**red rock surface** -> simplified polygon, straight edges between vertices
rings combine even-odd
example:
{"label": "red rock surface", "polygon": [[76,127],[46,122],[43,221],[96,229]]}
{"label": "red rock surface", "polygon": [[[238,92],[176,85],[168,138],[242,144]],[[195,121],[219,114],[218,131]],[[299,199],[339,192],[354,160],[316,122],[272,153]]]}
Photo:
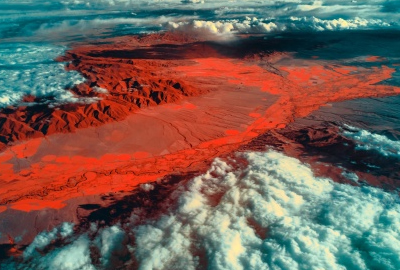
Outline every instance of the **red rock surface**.
{"label": "red rock surface", "polygon": [[[112,40],[119,45],[86,46],[73,49],[57,60],[71,63],[65,68],[79,72],[87,79],[85,83],[75,86],[70,90],[80,97],[99,97],[100,101],[90,104],[69,104],[51,108],[46,105],[40,105],[24,107],[12,107],[0,110],[0,149],[4,149],[8,143],[58,133],[72,132],[76,129],[102,125],[109,122],[121,120],[141,108],[179,101],[184,97],[197,96],[208,91],[203,88],[196,88],[185,82],[180,73],[171,68],[182,63],[179,59],[173,61],[165,60],[169,56],[162,52],[173,50],[174,44],[190,41],[181,35],[164,34],[139,37],[131,37],[121,40]],[[163,41],[163,46],[158,53],[163,53],[162,58],[158,58],[150,52],[146,55],[147,50],[153,46],[158,50],[157,44]],[[40,103],[40,99],[33,97],[26,97],[24,101]],[[107,89],[108,93],[98,93],[97,88]],[[181,50],[179,54],[185,54]]]}
{"label": "red rock surface", "polygon": [[333,65],[317,59],[297,60],[283,53],[270,53],[257,54],[235,50],[217,43],[203,42],[168,34],[150,36],[118,38],[111,43],[76,47],[60,60],[72,60],[67,69],[79,70],[89,81],[73,90],[81,96],[97,95],[91,89],[96,86],[109,90],[109,95],[99,95],[104,99],[96,104],[65,106],[57,110],[49,109],[30,113],[28,108],[19,108],[7,113],[7,124],[2,129],[10,137],[7,142],[58,132],[74,132],[33,139],[8,147],[0,155],[0,212],[19,210],[28,212],[47,208],[61,209],[74,199],[112,193],[128,192],[145,182],[155,181],[171,173],[197,171],[206,167],[213,158],[230,153],[268,130],[284,128],[296,119],[307,115],[330,102],[356,98],[395,95],[400,93],[400,88],[378,83],[390,78],[394,70],[385,66],[369,68]]}

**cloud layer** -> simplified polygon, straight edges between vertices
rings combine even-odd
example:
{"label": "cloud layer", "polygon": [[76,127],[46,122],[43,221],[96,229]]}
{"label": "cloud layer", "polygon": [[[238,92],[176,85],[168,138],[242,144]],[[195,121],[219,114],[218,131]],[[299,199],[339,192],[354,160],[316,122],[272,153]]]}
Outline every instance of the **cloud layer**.
{"label": "cloud layer", "polygon": [[400,158],[400,141],[394,141],[383,135],[371,133],[369,131],[350,126],[346,125],[346,130],[343,131],[343,135],[350,139],[354,140],[357,144],[356,149],[360,150],[371,151],[376,151],[384,156],[390,156]]}
{"label": "cloud layer", "polygon": [[[48,29],[64,29],[64,39],[86,38],[88,36],[111,35],[121,33],[129,33],[159,30],[164,16],[172,22],[190,23],[193,19],[200,21],[229,24],[228,23],[236,24],[233,20],[243,21],[246,17],[256,17],[265,24],[272,23],[282,25],[276,28],[271,26],[274,30],[280,29],[288,23],[284,29],[303,28],[312,29],[316,26],[332,30],[336,29],[353,29],[363,26],[378,28],[382,26],[393,25],[398,26],[400,17],[397,11],[400,6],[396,1],[373,0],[353,1],[326,0],[322,1],[288,0],[276,1],[268,0],[254,1],[250,0],[234,1],[222,0],[218,1],[144,0],[104,0],[98,1],[86,0],[18,1],[0,0],[0,20],[2,24],[0,28],[0,38],[14,40],[29,36],[38,40],[55,39],[51,34],[46,35]],[[290,22],[290,17],[297,18],[308,18]],[[258,30],[265,32],[262,23]],[[24,15],[21,15],[20,9],[24,11]],[[253,31],[257,31],[257,27],[253,27]],[[92,29],[92,33],[87,29]]]}
{"label": "cloud layer", "polygon": [[79,98],[69,91],[66,88],[86,81],[79,73],[74,71],[68,72],[65,70],[64,63],[55,62],[53,59],[64,53],[65,47],[61,46],[47,45],[23,44],[0,44],[0,108],[19,104],[25,95],[31,95],[40,98],[48,98],[47,104],[54,105],[68,103],[89,103],[98,100],[93,98]]}
{"label": "cloud layer", "polygon": [[[31,250],[44,248],[37,243],[47,242],[37,240],[27,249],[23,266],[30,268],[41,267],[45,269],[114,269],[118,266],[131,267],[142,269],[327,269],[397,269],[400,265],[400,205],[398,196],[372,187],[357,187],[335,183],[329,179],[315,177],[309,167],[295,159],[273,151],[265,153],[252,153],[238,154],[235,160],[216,159],[208,171],[176,189],[165,201],[172,201],[166,213],[155,219],[142,221],[140,212],[133,213],[128,223],[118,224],[98,230],[94,223],[89,232],[68,238],[64,247],[52,248],[43,256],[33,256]],[[243,168],[243,160],[248,164]]]}
{"label": "cloud layer", "polygon": [[169,22],[168,25],[170,29],[192,32],[201,32],[227,36],[237,34],[250,34],[248,33],[261,34],[275,32],[292,31],[290,32],[309,31],[333,31],[363,29],[386,28],[391,27],[392,25],[381,20],[372,19],[370,20],[358,18],[350,19],[345,20],[341,18],[329,20],[325,20],[314,17],[291,17],[285,20],[269,19],[260,19],[256,17],[247,17],[243,20],[236,19],[232,20],[206,21],[202,20],[196,20],[181,22]]}

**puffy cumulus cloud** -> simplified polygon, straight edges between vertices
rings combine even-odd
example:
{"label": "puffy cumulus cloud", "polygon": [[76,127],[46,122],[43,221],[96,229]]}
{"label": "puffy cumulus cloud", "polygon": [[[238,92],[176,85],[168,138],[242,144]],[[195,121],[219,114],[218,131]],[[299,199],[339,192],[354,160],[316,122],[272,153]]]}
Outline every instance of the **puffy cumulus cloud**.
{"label": "puffy cumulus cloud", "polygon": [[23,255],[24,258],[29,258],[34,256],[37,255],[39,251],[41,251],[51,243],[56,240],[59,239],[63,239],[67,237],[72,235],[73,231],[73,224],[71,223],[64,223],[59,227],[54,229],[48,232],[44,231],[37,235],[33,242],[28,247],[24,252]]}
{"label": "puffy cumulus cloud", "polygon": [[373,188],[365,187],[354,187],[335,183],[328,179],[314,177],[310,168],[293,159],[276,152],[269,152],[265,154],[249,153],[244,155],[250,165],[239,172],[222,160],[216,160],[208,173],[192,180],[186,188],[179,191],[178,205],[168,214],[148,224],[134,228],[138,249],[135,254],[141,263],[142,269],[174,268],[183,262],[190,269],[200,266],[216,269],[367,269],[375,267],[381,269],[396,269],[400,264],[400,243],[399,239],[400,209],[398,197]]}
{"label": "puffy cumulus cloud", "polygon": [[[246,153],[237,155],[237,161],[216,159],[208,171],[175,189],[166,200],[173,202],[162,216],[136,224],[137,214],[132,214],[131,222],[101,229],[89,241],[87,235],[74,236],[74,240],[62,248],[57,248],[44,255],[32,258],[19,266],[27,265],[32,268],[39,266],[44,269],[91,269],[96,259],[89,263],[89,251],[96,247],[102,268],[111,269],[118,267],[145,269],[330,269],[398,269],[400,265],[400,202],[397,194],[391,194],[372,187],[357,187],[335,183],[329,179],[315,177],[309,167],[298,160],[274,151],[263,153]],[[121,264],[116,264],[116,258],[130,257]],[[14,267],[11,263],[3,266]],[[62,254],[65,260],[59,261]]]}
{"label": "puffy cumulus cloud", "polygon": [[145,191],[149,191],[154,190],[154,185],[149,183],[144,183],[146,184],[142,184],[141,183],[140,188]]}
{"label": "puffy cumulus cloud", "polygon": [[339,30],[362,29],[368,29],[389,27],[392,25],[382,20],[370,20],[358,18],[350,19],[345,20],[341,18],[328,20],[325,20],[314,17],[291,17],[286,20],[279,20],[271,18],[263,19],[247,17],[243,20],[236,19],[232,20],[209,21],[199,20],[195,20],[188,22],[169,22],[167,26],[171,29],[175,29],[185,31],[191,31],[203,33],[209,33],[217,35],[223,35],[227,36],[239,33],[255,33],[259,34],[282,31],[332,31]]}
{"label": "puffy cumulus cloud", "polygon": [[78,98],[72,93],[66,90],[66,88],[86,81],[79,73],[74,71],[68,72],[66,71],[63,63],[55,62],[53,59],[64,53],[66,47],[50,45],[20,44],[0,44],[0,108],[6,106],[19,104],[22,99],[25,95],[30,95],[41,98],[49,98],[48,104],[52,106],[59,104],[70,103],[89,103],[97,101],[97,98]]}
{"label": "puffy cumulus cloud", "polygon": [[346,20],[341,18],[329,20],[324,20],[314,17],[309,17],[311,18],[306,17],[300,18],[296,17],[292,17],[289,19],[293,22],[291,26],[295,29],[310,29],[318,31],[330,30],[331,31],[338,30],[361,29],[379,28],[388,27],[392,25],[381,20],[377,20],[371,19],[372,20],[362,19],[357,17],[353,19],[348,19]]}
{"label": "puffy cumulus cloud", "polygon": [[[125,234],[118,226],[113,226],[103,229],[93,240],[87,233],[77,236],[72,234],[73,228],[73,224],[69,223],[63,223],[60,227],[48,232],[43,232],[39,234],[23,253],[23,263],[18,263],[14,261],[5,262],[0,265],[0,269],[43,269],[50,270],[54,269],[65,270],[84,270],[107,269],[114,269],[112,265],[114,256],[120,256],[122,257],[126,255],[126,247],[124,245]],[[64,240],[63,247],[55,247],[54,242]],[[44,257],[44,252],[44,248],[48,248]],[[100,259],[97,262],[95,257]],[[95,249],[97,253],[92,252]],[[92,229],[96,229],[94,225]],[[101,257],[96,257],[96,254]]]}
{"label": "puffy cumulus cloud", "polygon": [[75,269],[90,270],[95,269],[91,263],[89,244],[88,240],[84,236],[79,238],[70,245],[63,248],[50,253],[47,257],[45,257],[41,260],[41,265],[44,265],[48,266],[48,269],[57,269],[64,270]]}
{"label": "puffy cumulus cloud", "polygon": [[383,135],[371,133],[369,131],[350,126],[346,125],[346,129],[341,133],[346,137],[356,142],[357,145],[356,149],[370,151],[368,150],[378,151],[381,155],[385,156],[389,156],[396,157],[400,158],[400,141],[394,141]]}
{"label": "puffy cumulus cloud", "polygon": [[237,33],[267,33],[281,30],[285,30],[285,26],[279,26],[273,22],[264,20],[260,20],[255,17],[251,18],[248,17],[244,20],[240,20],[212,21],[194,20],[190,22],[169,22],[169,28],[174,29],[185,31],[192,31],[209,33],[217,35],[231,35]]}
{"label": "puffy cumulus cloud", "polygon": [[124,231],[117,226],[112,226],[102,230],[99,235],[94,241],[97,247],[100,252],[100,261],[103,267],[108,268],[113,268],[114,258],[117,257],[123,257],[126,252],[126,248],[125,244],[126,235]]}
{"label": "puffy cumulus cloud", "polygon": [[22,269],[44,269],[49,270],[53,269],[66,270],[76,270],[80,269],[85,270],[94,270],[97,268],[93,266],[90,254],[90,242],[86,236],[80,236],[79,238],[70,244],[65,246],[62,248],[55,249],[51,251],[44,257],[38,256],[33,258],[27,263],[27,267]]}

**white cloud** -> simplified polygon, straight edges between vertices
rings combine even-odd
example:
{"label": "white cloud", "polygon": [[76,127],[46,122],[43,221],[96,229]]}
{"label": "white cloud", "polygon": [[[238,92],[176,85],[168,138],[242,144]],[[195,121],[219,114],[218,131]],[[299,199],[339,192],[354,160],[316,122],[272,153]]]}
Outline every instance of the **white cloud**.
{"label": "white cloud", "polygon": [[378,152],[384,156],[389,156],[400,157],[400,141],[395,141],[390,139],[383,135],[375,134],[365,130],[350,126],[346,125],[346,129],[341,133],[348,138],[354,140],[357,145],[356,149],[365,150],[374,150]]}
{"label": "white cloud", "polygon": [[62,239],[72,235],[73,231],[73,224],[71,223],[64,223],[59,227],[57,227],[52,230],[48,232],[46,231],[42,232],[36,236],[34,240],[28,247],[24,252],[24,255],[23,253],[24,258],[29,258],[35,255],[37,255],[37,252],[42,250],[47,246],[54,241],[58,239]]}
{"label": "white cloud", "polygon": [[[296,160],[275,152],[263,154],[254,153],[244,154],[250,166],[241,171],[234,171],[233,167],[220,160],[216,160],[208,173],[192,180],[185,191],[179,190],[180,196],[178,205],[167,215],[149,224],[134,229],[140,251],[137,255],[147,270],[162,265],[166,268],[172,267],[175,258],[186,262],[190,266],[196,267],[199,259],[193,254],[199,254],[201,250],[206,254],[208,266],[213,269],[268,269],[273,268],[296,269],[364,269],[373,265],[381,269],[395,269],[399,264],[400,246],[398,225],[400,221],[400,207],[397,195],[388,194],[378,189],[367,187],[360,188],[335,183],[328,179],[314,177],[310,169]],[[198,251],[191,254],[182,252],[190,248]],[[356,243],[363,243],[363,249],[358,249]],[[265,239],[258,231],[265,230]],[[192,239],[192,243],[187,243],[187,238]],[[377,239],[391,239],[382,242]]]}
{"label": "white cloud", "polygon": [[154,185],[149,183],[144,183],[146,184],[142,184],[141,183],[140,188],[145,191],[149,191],[154,190]]}
{"label": "white cloud", "polygon": [[99,236],[95,241],[98,248],[100,250],[101,258],[100,260],[103,266],[106,268],[112,267],[113,258],[116,254],[120,256],[124,253],[125,247],[123,246],[125,237],[125,233],[117,226],[112,226],[103,230],[102,230]]}
{"label": "white cloud", "polygon": [[179,22],[169,22],[167,26],[172,29],[190,32],[196,32],[204,34],[211,34],[219,36],[232,36],[239,33],[240,34],[253,33],[260,34],[273,32],[290,31],[333,31],[355,29],[366,29],[390,27],[392,25],[381,20],[355,18],[346,20],[341,18],[328,20],[325,20],[314,17],[291,17],[287,20],[280,21],[275,19],[268,18],[266,19],[254,17],[247,17],[242,20],[237,19],[231,20],[208,21],[198,20]]}
{"label": "white cloud", "polygon": [[315,9],[320,8],[323,6],[323,2],[321,1],[315,1],[311,4],[299,4],[297,7],[298,10],[305,11],[310,11]]}
{"label": "white cloud", "polygon": [[[379,189],[365,186],[357,187],[336,183],[329,179],[315,177],[308,166],[295,159],[273,151],[265,153],[252,153],[238,154],[235,160],[216,159],[208,171],[174,190],[166,201],[175,201],[164,214],[157,218],[143,221],[138,225],[128,223],[101,229],[94,241],[89,241],[84,234],[67,246],[26,262],[32,267],[40,263],[64,269],[76,269],[77,265],[90,269],[88,262],[89,246],[96,246],[100,251],[102,264],[112,269],[115,258],[129,251],[131,259],[125,262],[124,266],[129,267],[132,262],[141,269],[288,269],[398,269],[400,262],[400,205],[398,195],[385,192]],[[135,241],[127,245],[126,238],[128,233]],[[74,263],[66,266],[72,256],[76,256]],[[65,255],[64,261],[55,260]]]}
{"label": "white cloud", "polygon": [[[132,28],[137,28],[137,29],[149,27],[161,27],[161,25],[175,20],[175,18],[173,17],[158,16],[160,17],[155,17],[137,18],[133,17],[125,18],[90,19],[72,20],[64,20],[54,23],[55,22],[41,24],[32,34],[35,38],[41,38],[50,37],[54,40],[59,40],[63,37],[72,35],[73,36],[79,34],[80,36],[95,35],[101,35],[106,32],[110,32],[114,28],[118,26],[128,26]],[[178,19],[185,20],[193,19],[194,16],[182,16]]]}
{"label": "white cloud", "polygon": [[93,90],[98,93],[104,94],[108,94],[109,92],[107,89],[96,86],[92,88],[94,89]]}
{"label": "white cloud", "polygon": [[252,18],[247,18],[243,20],[239,20],[213,21],[194,20],[190,22],[170,22],[169,25],[170,28],[184,31],[192,31],[199,32],[208,33],[221,36],[230,36],[237,33],[267,33],[280,30],[284,30],[285,27],[278,27],[278,25],[273,22],[265,22],[254,17]]}
{"label": "white cloud", "polygon": [[[39,267],[43,269],[76,270],[92,270],[96,269],[91,262],[89,245],[90,243],[86,236],[81,236],[71,244],[59,249],[57,249],[51,252],[46,256],[39,258],[37,262]],[[34,268],[38,269],[37,266]]]}
{"label": "white cloud", "polygon": [[291,17],[290,20],[294,23],[293,26],[294,29],[307,29],[307,28],[318,31],[330,30],[331,31],[338,30],[361,29],[376,28],[374,27],[382,28],[391,26],[390,24],[385,22],[381,20],[372,20],[362,19],[357,17],[353,19],[348,19],[346,20],[341,18],[328,20],[324,20],[314,17],[304,17],[300,18],[296,17]]}
{"label": "white cloud", "polygon": [[55,62],[53,59],[63,54],[66,48],[62,46],[26,44],[27,45],[17,44],[0,44],[0,108],[18,104],[25,95],[30,95],[40,98],[52,97],[48,104],[52,106],[67,103],[91,103],[100,100],[94,97],[93,98],[77,97],[71,92],[66,90],[67,87],[79,84],[86,80],[76,71],[67,72],[63,63]]}

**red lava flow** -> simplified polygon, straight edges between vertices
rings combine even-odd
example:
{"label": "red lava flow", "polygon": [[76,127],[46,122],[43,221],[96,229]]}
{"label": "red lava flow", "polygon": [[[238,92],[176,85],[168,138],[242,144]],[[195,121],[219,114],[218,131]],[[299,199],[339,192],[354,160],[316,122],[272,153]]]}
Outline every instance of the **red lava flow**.
{"label": "red lava flow", "polygon": [[[67,57],[79,59],[70,68],[77,69],[98,86],[116,92],[125,92],[105,99],[110,110],[121,108],[123,117],[107,116],[109,120],[101,120],[102,115],[108,115],[104,112],[97,115],[102,125],[86,122],[84,130],[74,125],[73,133],[58,134],[32,139],[7,147],[0,155],[0,214],[10,208],[26,212],[48,208],[60,209],[72,198],[116,192],[129,192],[142,183],[150,182],[172,173],[201,170],[215,157],[229,153],[268,130],[283,128],[297,118],[306,116],[328,103],[357,98],[395,95],[400,93],[400,88],[378,83],[392,77],[394,70],[385,66],[368,68],[333,65],[328,65],[318,59],[294,61],[289,66],[274,57],[274,66],[280,73],[273,73],[261,66],[268,58],[259,60],[227,57],[202,44],[186,45],[185,50],[176,52],[167,60],[154,59],[154,52],[150,53],[151,45],[136,45],[124,55],[128,44],[119,38],[113,45],[84,46],[69,52]],[[165,97],[163,92],[181,93],[178,98],[166,98],[162,105],[132,110],[128,105],[135,99],[141,99],[133,89],[144,85],[148,95],[157,91],[156,97]],[[120,83],[125,77],[130,78],[125,86]],[[185,94],[182,88],[190,90],[192,94]],[[130,69],[136,69],[133,79]],[[106,106],[100,102],[92,106]],[[73,118],[62,118],[68,122]],[[140,100],[150,100],[148,96]],[[116,51],[110,52],[110,46]],[[169,81],[172,74],[175,79]]]}

